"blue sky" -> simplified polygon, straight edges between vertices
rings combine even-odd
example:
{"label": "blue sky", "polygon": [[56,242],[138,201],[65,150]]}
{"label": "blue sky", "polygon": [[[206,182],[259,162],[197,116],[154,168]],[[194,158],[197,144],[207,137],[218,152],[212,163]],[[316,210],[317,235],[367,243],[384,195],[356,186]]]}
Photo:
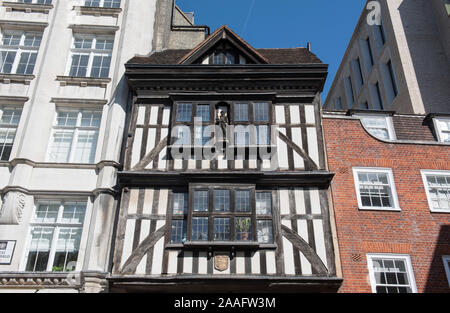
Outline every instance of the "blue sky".
{"label": "blue sky", "polygon": [[366,0],[224,0],[177,0],[177,4],[184,12],[195,12],[195,24],[210,26],[212,31],[225,24],[256,48],[277,48],[306,47],[307,42],[311,42],[313,52],[325,63],[329,64],[329,73],[322,99],[324,101],[357,22],[365,4]]}

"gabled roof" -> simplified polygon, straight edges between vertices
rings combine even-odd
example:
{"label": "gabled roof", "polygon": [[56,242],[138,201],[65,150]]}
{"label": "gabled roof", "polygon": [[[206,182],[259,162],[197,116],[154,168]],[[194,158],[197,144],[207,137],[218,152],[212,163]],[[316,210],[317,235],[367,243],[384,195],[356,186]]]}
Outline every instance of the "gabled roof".
{"label": "gabled roof", "polygon": [[223,39],[227,41],[231,44],[247,57],[257,63],[267,64],[268,60],[257,51],[244,40],[235,33],[229,28],[225,25],[223,25],[214,32],[207,38],[196,47],[184,56],[183,56],[179,62],[179,64],[192,64],[197,60],[203,55],[218,42]]}
{"label": "gabled roof", "polygon": [[260,49],[256,49],[251,46],[226,26],[222,26],[196,47],[192,50],[184,49],[172,49],[154,52],[149,56],[138,56],[131,59],[128,64],[170,65],[183,64],[192,64],[206,53],[220,40],[225,39],[248,58],[252,60],[257,64],[319,64],[323,62],[317,56],[307,49],[302,47],[290,48]]}

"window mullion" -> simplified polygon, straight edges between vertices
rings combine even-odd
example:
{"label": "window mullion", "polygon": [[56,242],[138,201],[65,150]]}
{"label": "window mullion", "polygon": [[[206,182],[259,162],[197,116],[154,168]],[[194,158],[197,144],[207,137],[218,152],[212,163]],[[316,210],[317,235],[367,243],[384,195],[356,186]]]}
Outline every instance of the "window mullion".
{"label": "window mullion", "polygon": [[53,234],[50,252],[49,255],[49,257],[47,265],[47,270],[48,272],[52,272],[52,270],[54,262],[55,255],[57,243],[58,237],[59,239],[59,233],[60,227],[56,226],[54,226],[53,229],[54,229]]}

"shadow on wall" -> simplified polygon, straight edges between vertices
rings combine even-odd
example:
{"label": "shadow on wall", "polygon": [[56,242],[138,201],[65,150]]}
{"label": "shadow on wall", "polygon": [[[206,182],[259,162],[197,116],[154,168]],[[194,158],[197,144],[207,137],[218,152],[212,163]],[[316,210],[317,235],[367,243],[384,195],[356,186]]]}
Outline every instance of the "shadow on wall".
{"label": "shadow on wall", "polygon": [[440,229],[439,235],[436,247],[433,255],[433,259],[430,266],[424,291],[425,293],[446,292],[450,292],[449,282],[448,282],[442,257],[444,255],[450,255],[450,225],[442,225]]}
{"label": "shadow on wall", "polygon": [[427,113],[446,112],[450,112],[450,107],[447,102],[450,97],[450,68],[439,32],[437,24],[437,18],[429,0],[403,0],[399,7],[399,11],[412,61],[422,99]]}

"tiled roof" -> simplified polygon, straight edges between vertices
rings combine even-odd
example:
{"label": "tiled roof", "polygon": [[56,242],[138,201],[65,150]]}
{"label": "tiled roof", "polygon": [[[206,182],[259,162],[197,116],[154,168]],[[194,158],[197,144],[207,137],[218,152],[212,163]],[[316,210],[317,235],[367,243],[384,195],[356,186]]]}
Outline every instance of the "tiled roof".
{"label": "tiled roof", "polygon": [[[314,54],[305,48],[300,47],[298,48],[287,48],[265,49],[255,49],[268,60],[270,64],[301,64],[322,63],[322,61]],[[142,57],[135,57],[128,61],[128,64],[142,64],[163,65],[178,64],[183,57],[192,50],[180,49],[171,49],[158,52],[153,52],[150,56]]]}
{"label": "tiled roof", "polygon": [[404,140],[427,141],[435,141],[437,140],[434,135],[432,130],[433,125],[431,121],[427,120],[424,116],[416,115],[393,115],[393,122],[396,135],[398,140]]}

